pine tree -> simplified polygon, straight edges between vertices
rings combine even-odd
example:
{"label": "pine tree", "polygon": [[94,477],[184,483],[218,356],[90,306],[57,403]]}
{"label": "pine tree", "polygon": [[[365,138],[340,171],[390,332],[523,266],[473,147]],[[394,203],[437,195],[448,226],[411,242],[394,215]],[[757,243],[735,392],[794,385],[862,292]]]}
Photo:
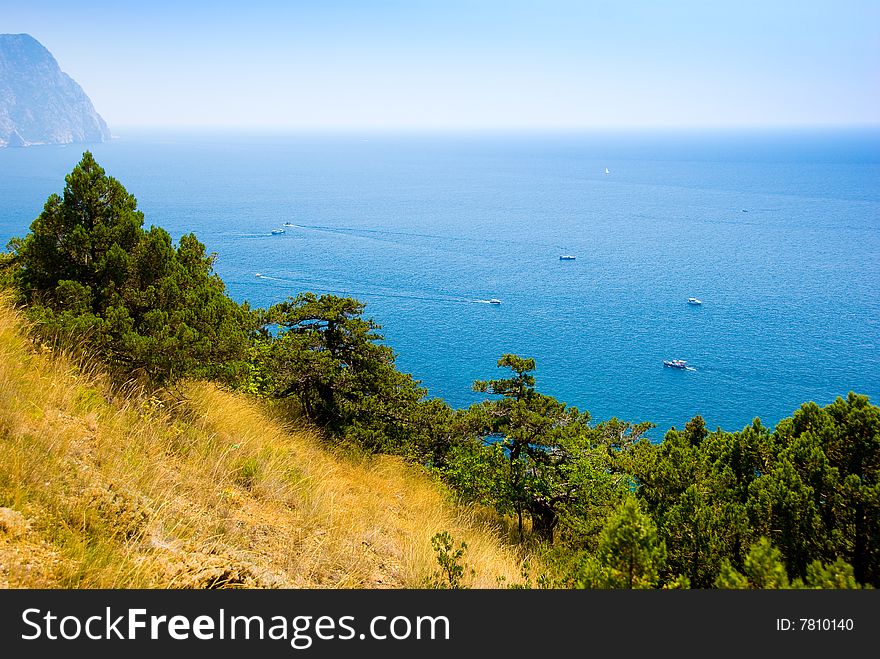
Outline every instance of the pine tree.
{"label": "pine tree", "polygon": [[158,384],[187,375],[234,378],[248,344],[249,312],[226,296],[223,282],[212,271],[213,257],[206,254],[205,247],[192,234],[183,236],[176,248],[166,230],[156,227],[143,230],[143,214],[137,210],[136,200],[117,180],[107,175],[88,151],[67,178],[63,195],[52,194],[26,237],[13,241],[12,278],[21,298],[43,336],[71,348],[84,349],[103,360],[122,377],[143,376]]}

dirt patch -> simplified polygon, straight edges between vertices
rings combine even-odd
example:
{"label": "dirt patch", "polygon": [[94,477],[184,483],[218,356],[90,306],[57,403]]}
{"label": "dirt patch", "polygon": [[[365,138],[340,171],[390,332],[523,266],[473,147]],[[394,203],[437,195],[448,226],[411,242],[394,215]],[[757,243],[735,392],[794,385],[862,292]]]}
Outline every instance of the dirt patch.
{"label": "dirt patch", "polygon": [[5,536],[11,539],[16,539],[26,534],[30,528],[30,522],[19,512],[11,508],[4,507],[0,509],[0,536]]}

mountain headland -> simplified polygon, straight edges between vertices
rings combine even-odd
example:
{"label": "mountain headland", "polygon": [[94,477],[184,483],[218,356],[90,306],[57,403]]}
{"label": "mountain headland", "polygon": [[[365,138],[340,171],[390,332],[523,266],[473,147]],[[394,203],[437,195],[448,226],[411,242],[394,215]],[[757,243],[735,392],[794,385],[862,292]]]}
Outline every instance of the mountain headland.
{"label": "mountain headland", "polygon": [[28,34],[0,34],[0,147],[20,147],[35,144],[59,144],[100,142],[110,140],[110,132],[104,119],[97,113],[91,100],[76,81],[63,72],[50,51]]}

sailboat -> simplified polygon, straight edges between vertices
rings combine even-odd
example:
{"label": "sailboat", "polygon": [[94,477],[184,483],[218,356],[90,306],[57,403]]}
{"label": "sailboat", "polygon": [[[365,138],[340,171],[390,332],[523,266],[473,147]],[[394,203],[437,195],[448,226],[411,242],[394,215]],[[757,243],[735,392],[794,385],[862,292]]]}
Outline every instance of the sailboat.
{"label": "sailboat", "polygon": [[604,174],[606,175],[610,174],[609,170],[606,166]]}

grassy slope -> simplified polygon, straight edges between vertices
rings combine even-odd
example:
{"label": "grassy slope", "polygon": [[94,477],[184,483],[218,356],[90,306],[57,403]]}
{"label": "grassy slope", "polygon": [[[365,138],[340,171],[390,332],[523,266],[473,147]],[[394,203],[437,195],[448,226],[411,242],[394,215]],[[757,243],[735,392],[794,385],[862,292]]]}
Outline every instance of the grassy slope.
{"label": "grassy slope", "polygon": [[443,529],[468,545],[465,562],[477,572],[469,581],[473,587],[495,587],[502,576],[508,584],[519,580],[519,556],[472,511],[458,509],[449,502],[440,486],[415,468],[388,456],[357,460],[328,453],[312,432],[290,429],[268,415],[259,403],[206,383],[187,383],[176,392],[173,411],[155,398],[113,396],[99,373],[89,372],[63,356],[35,350],[23,335],[24,322],[4,298],[0,298],[0,587],[312,587],[341,588],[421,587],[437,568],[429,538]]}

